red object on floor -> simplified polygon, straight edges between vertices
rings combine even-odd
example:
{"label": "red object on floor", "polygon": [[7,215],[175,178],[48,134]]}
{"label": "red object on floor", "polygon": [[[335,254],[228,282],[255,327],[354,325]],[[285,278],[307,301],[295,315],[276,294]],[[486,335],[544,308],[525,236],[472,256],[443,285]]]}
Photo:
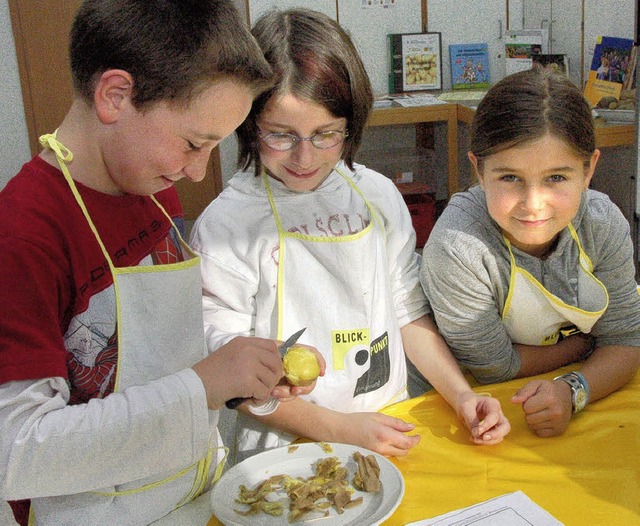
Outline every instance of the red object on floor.
{"label": "red object on floor", "polygon": [[435,192],[433,188],[427,185],[416,183],[401,183],[396,185],[403,196],[411,215],[413,227],[416,232],[416,248],[423,248],[435,224],[436,216],[436,205]]}

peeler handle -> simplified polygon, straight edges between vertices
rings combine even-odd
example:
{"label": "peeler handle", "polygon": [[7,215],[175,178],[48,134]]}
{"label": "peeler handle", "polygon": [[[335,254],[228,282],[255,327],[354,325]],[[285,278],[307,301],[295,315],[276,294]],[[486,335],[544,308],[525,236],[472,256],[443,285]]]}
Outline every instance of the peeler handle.
{"label": "peeler handle", "polygon": [[226,401],[226,403],[225,404],[227,408],[232,409],[236,409],[242,402],[246,400],[246,398],[237,397]]}

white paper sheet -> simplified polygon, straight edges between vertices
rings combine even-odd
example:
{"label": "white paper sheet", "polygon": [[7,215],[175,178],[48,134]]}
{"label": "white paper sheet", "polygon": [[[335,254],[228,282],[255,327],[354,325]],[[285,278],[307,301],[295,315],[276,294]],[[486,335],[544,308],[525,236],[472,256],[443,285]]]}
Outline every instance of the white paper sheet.
{"label": "white paper sheet", "polygon": [[564,525],[535,503],[521,491],[506,494],[472,506],[451,512],[432,518],[411,523],[406,526],[466,526],[470,525],[477,526],[562,526]]}
{"label": "white paper sheet", "polygon": [[439,104],[443,104],[446,102],[440,100],[433,95],[427,95],[414,95],[403,97],[393,98],[397,103],[405,107],[414,107],[432,105]]}
{"label": "white paper sheet", "polygon": [[438,96],[438,100],[449,102],[447,101],[468,100],[481,100],[486,95],[487,91],[479,90],[458,90],[456,91],[445,92]]}

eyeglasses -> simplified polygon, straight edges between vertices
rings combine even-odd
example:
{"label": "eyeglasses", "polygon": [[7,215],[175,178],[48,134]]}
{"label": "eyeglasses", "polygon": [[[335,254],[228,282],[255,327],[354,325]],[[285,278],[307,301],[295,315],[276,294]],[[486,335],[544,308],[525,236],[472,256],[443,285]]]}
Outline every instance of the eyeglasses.
{"label": "eyeglasses", "polygon": [[310,141],[315,148],[322,149],[328,149],[334,147],[342,142],[348,135],[348,131],[326,131],[317,133],[309,137],[304,138],[288,133],[270,133],[265,135],[258,129],[258,134],[261,140],[270,148],[279,151],[287,151],[293,149],[300,141]]}

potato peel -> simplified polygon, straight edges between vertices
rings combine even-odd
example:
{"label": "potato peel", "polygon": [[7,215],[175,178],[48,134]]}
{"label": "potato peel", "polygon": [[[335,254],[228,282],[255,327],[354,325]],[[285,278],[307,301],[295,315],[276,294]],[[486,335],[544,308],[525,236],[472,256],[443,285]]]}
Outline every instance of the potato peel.
{"label": "potato peel", "polygon": [[379,492],[381,488],[380,473],[380,468],[376,458],[372,455],[364,456],[360,453],[356,451],[353,455],[358,467],[353,480],[353,485],[359,490],[367,492]]}
{"label": "potato peel", "polygon": [[[253,489],[240,485],[237,503],[249,506],[247,511],[233,510],[244,516],[257,514],[262,512],[278,516],[283,514],[285,505],[284,499],[268,500],[278,493],[285,492],[289,500],[289,510],[288,521],[292,523],[303,519],[309,514],[315,512],[321,513],[323,517],[328,517],[332,507],[340,515],[346,510],[362,504],[363,497],[352,498],[355,490],[349,483],[349,472],[336,456],[319,459],[313,466],[314,474],[307,478],[299,477],[295,478],[287,475],[275,475],[261,482]],[[379,468],[376,460],[372,455],[365,457],[356,451],[352,456],[358,467],[353,483],[362,483],[363,488],[376,488],[363,491],[378,491],[382,488],[379,479]],[[378,482],[377,486],[372,481],[376,474],[377,467]]]}

